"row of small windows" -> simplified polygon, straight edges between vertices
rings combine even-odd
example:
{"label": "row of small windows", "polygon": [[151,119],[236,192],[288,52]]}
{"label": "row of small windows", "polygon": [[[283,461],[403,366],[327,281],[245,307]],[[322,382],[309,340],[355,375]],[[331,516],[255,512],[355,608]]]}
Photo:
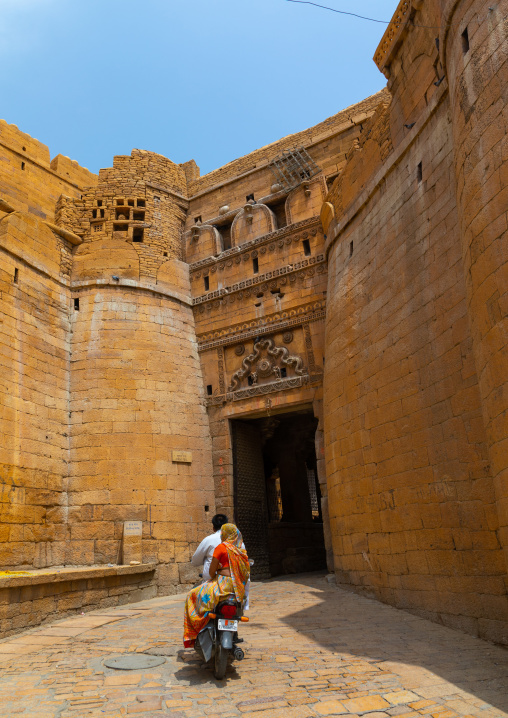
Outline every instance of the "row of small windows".
{"label": "row of small windows", "polygon": [[[131,219],[135,221],[145,221],[145,209],[132,209],[128,206],[115,207],[115,220],[127,220]],[[105,218],[105,210],[102,208],[96,208],[92,209],[92,219]]]}
{"label": "row of small windows", "polygon": [[[304,256],[309,256],[311,253],[311,249],[310,242],[307,238],[302,241],[302,247],[304,251]],[[259,274],[259,261],[258,257],[252,257],[252,266],[253,274]],[[203,277],[204,285],[204,291],[208,292],[210,288],[210,281],[208,275]],[[279,290],[275,290],[277,291],[271,293],[278,293],[280,294]]]}
{"label": "row of small windows", "polygon": [[[132,234],[132,242],[143,242],[144,238],[144,229],[141,227],[134,227]],[[127,234],[130,227],[126,224],[113,224],[113,232],[121,232]],[[104,225],[99,223],[93,225],[93,233],[100,233],[104,231]]]}

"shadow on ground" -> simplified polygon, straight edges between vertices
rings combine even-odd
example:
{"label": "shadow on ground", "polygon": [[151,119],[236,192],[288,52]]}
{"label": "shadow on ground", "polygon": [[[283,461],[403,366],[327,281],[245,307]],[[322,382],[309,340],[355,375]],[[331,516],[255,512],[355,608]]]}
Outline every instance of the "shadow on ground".
{"label": "shadow on ground", "polygon": [[[364,597],[327,582],[324,574],[315,573],[280,577],[271,581],[276,584],[279,599],[286,592],[289,611],[281,620],[299,634],[314,640],[318,645],[331,651],[365,658],[377,665],[398,675],[406,688],[426,693],[428,697],[452,695],[458,688],[503,711],[508,711],[508,650],[456,630],[445,627],[384,604],[374,599]],[[308,587],[309,607],[291,613],[291,596],[295,594],[293,585]]]}

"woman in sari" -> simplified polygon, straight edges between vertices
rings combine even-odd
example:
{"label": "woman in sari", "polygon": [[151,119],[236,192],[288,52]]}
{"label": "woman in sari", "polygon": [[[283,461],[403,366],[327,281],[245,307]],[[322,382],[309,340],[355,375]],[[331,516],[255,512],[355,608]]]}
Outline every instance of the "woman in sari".
{"label": "woman in sari", "polygon": [[228,595],[234,594],[237,601],[243,603],[245,596],[245,587],[250,574],[250,567],[248,557],[243,545],[242,535],[234,524],[224,524],[221,529],[221,542],[214,551],[209,571],[211,579],[191,590],[186,599],[184,618],[184,647],[192,647],[198,634],[209,621],[208,613],[213,612],[219,602]]}

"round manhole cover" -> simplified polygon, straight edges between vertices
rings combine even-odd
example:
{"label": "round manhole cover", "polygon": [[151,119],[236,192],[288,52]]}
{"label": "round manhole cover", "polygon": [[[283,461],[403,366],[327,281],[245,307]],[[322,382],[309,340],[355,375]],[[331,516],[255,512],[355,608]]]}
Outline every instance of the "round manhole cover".
{"label": "round manhole cover", "polygon": [[119,670],[131,670],[153,668],[162,664],[165,662],[165,658],[160,656],[154,656],[143,654],[126,654],[121,656],[112,658],[106,658],[103,662],[106,667]]}

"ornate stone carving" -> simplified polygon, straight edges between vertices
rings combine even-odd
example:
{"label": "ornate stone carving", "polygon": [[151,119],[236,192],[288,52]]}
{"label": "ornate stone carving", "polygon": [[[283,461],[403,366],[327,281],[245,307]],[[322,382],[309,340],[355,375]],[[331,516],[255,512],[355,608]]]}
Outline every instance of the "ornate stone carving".
{"label": "ornate stone carving", "polygon": [[[301,280],[303,281],[306,276],[313,276],[315,269],[305,269],[314,265],[326,265],[324,254],[319,254],[315,257],[310,257],[301,261],[286,265],[264,274],[253,277],[232,285],[227,286],[216,291],[195,297],[192,300],[193,305],[209,302],[232,292],[237,292],[247,287],[259,285],[275,277],[290,275],[290,281],[294,282],[296,278],[294,274],[301,272]],[[249,259],[249,254],[243,256],[244,261]],[[210,269],[212,273],[216,271],[215,266]]]}
{"label": "ornate stone carving", "polygon": [[221,395],[223,395],[225,391],[224,366],[224,351],[223,347],[217,347],[218,366],[219,384],[219,390]]}
{"label": "ornate stone carving", "polygon": [[[233,247],[220,253],[220,257],[211,256],[201,260],[189,264],[190,271],[193,272],[202,267],[214,264],[218,261],[223,261],[227,258],[233,257],[237,258],[243,254],[244,261],[249,261],[248,251],[255,247],[259,247],[265,244],[269,244],[280,238],[284,238],[288,234],[294,237],[294,241],[300,241],[302,234],[295,235],[294,233],[306,228],[312,236],[316,236],[321,231],[319,218],[313,217],[280,229],[258,238],[245,242],[239,246]],[[279,246],[284,247],[284,241]],[[247,252],[247,257],[245,257],[245,252]]]}
{"label": "ornate stone carving", "polygon": [[405,25],[410,16],[411,6],[410,0],[400,0],[398,7],[391,20],[379,44],[375,55],[374,60],[379,69],[382,70],[385,62],[401,30]]}
{"label": "ornate stone carving", "polygon": [[265,338],[255,342],[253,350],[242,362],[241,368],[233,374],[228,392],[234,392],[241,388],[241,384],[248,381],[249,376],[252,384],[258,384],[260,379],[266,379],[272,376],[281,378],[281,368],[292,370],[298,377],[307,373],[300,357],[290,355],[287,347],[277,347],[272,338]]}
{"label": "ornate stone carving", "polygon": [[241,344],[235,347],[235,354],[238,356],[242,356],[245,352],[245,346],[242,344]]}
{"label": "ornate stone carving", "polygon": [[312,343],[312,339],[310,327],[307,322],[303,327],[306,349],[308,365],[309,365],[309,373],[313,376],[318,374],[322,374],[322,369],[316,365],[315,360]]}
{"label": "ornate stone carving", "polygon": [[[234,344],[247,341],[253,337],[282,331],[299,326],[305,323],[323,320],[325,316],[325,306],[323,301],[316,302],[270,316],[252,320],[241,324],[234,325],[230,327],[201,335],[198,340],[198,351],[201,352],[209,350],[218,346]],[[200,313],[204,309],[203,305],[199,309]],[[237,295],[240,299],[241,292]]]}
{"label": "ornate stone carving", "polygon": [[293,332],[289,331],[285,331],[283,335],[283,342],[287,344],[290,344],[293,340]]}
{"label": "ornate stone carving", "polygon": [[222,404],[226,401],[236,401],[253,397],[287,390],[304,386],[309,383],[310,379],[308,374],[287,379],[277,379],[276,381],[248,387],[234,392],[228,392],[226,395],[207,397],[205,401],[207,406],[212,406]]}

